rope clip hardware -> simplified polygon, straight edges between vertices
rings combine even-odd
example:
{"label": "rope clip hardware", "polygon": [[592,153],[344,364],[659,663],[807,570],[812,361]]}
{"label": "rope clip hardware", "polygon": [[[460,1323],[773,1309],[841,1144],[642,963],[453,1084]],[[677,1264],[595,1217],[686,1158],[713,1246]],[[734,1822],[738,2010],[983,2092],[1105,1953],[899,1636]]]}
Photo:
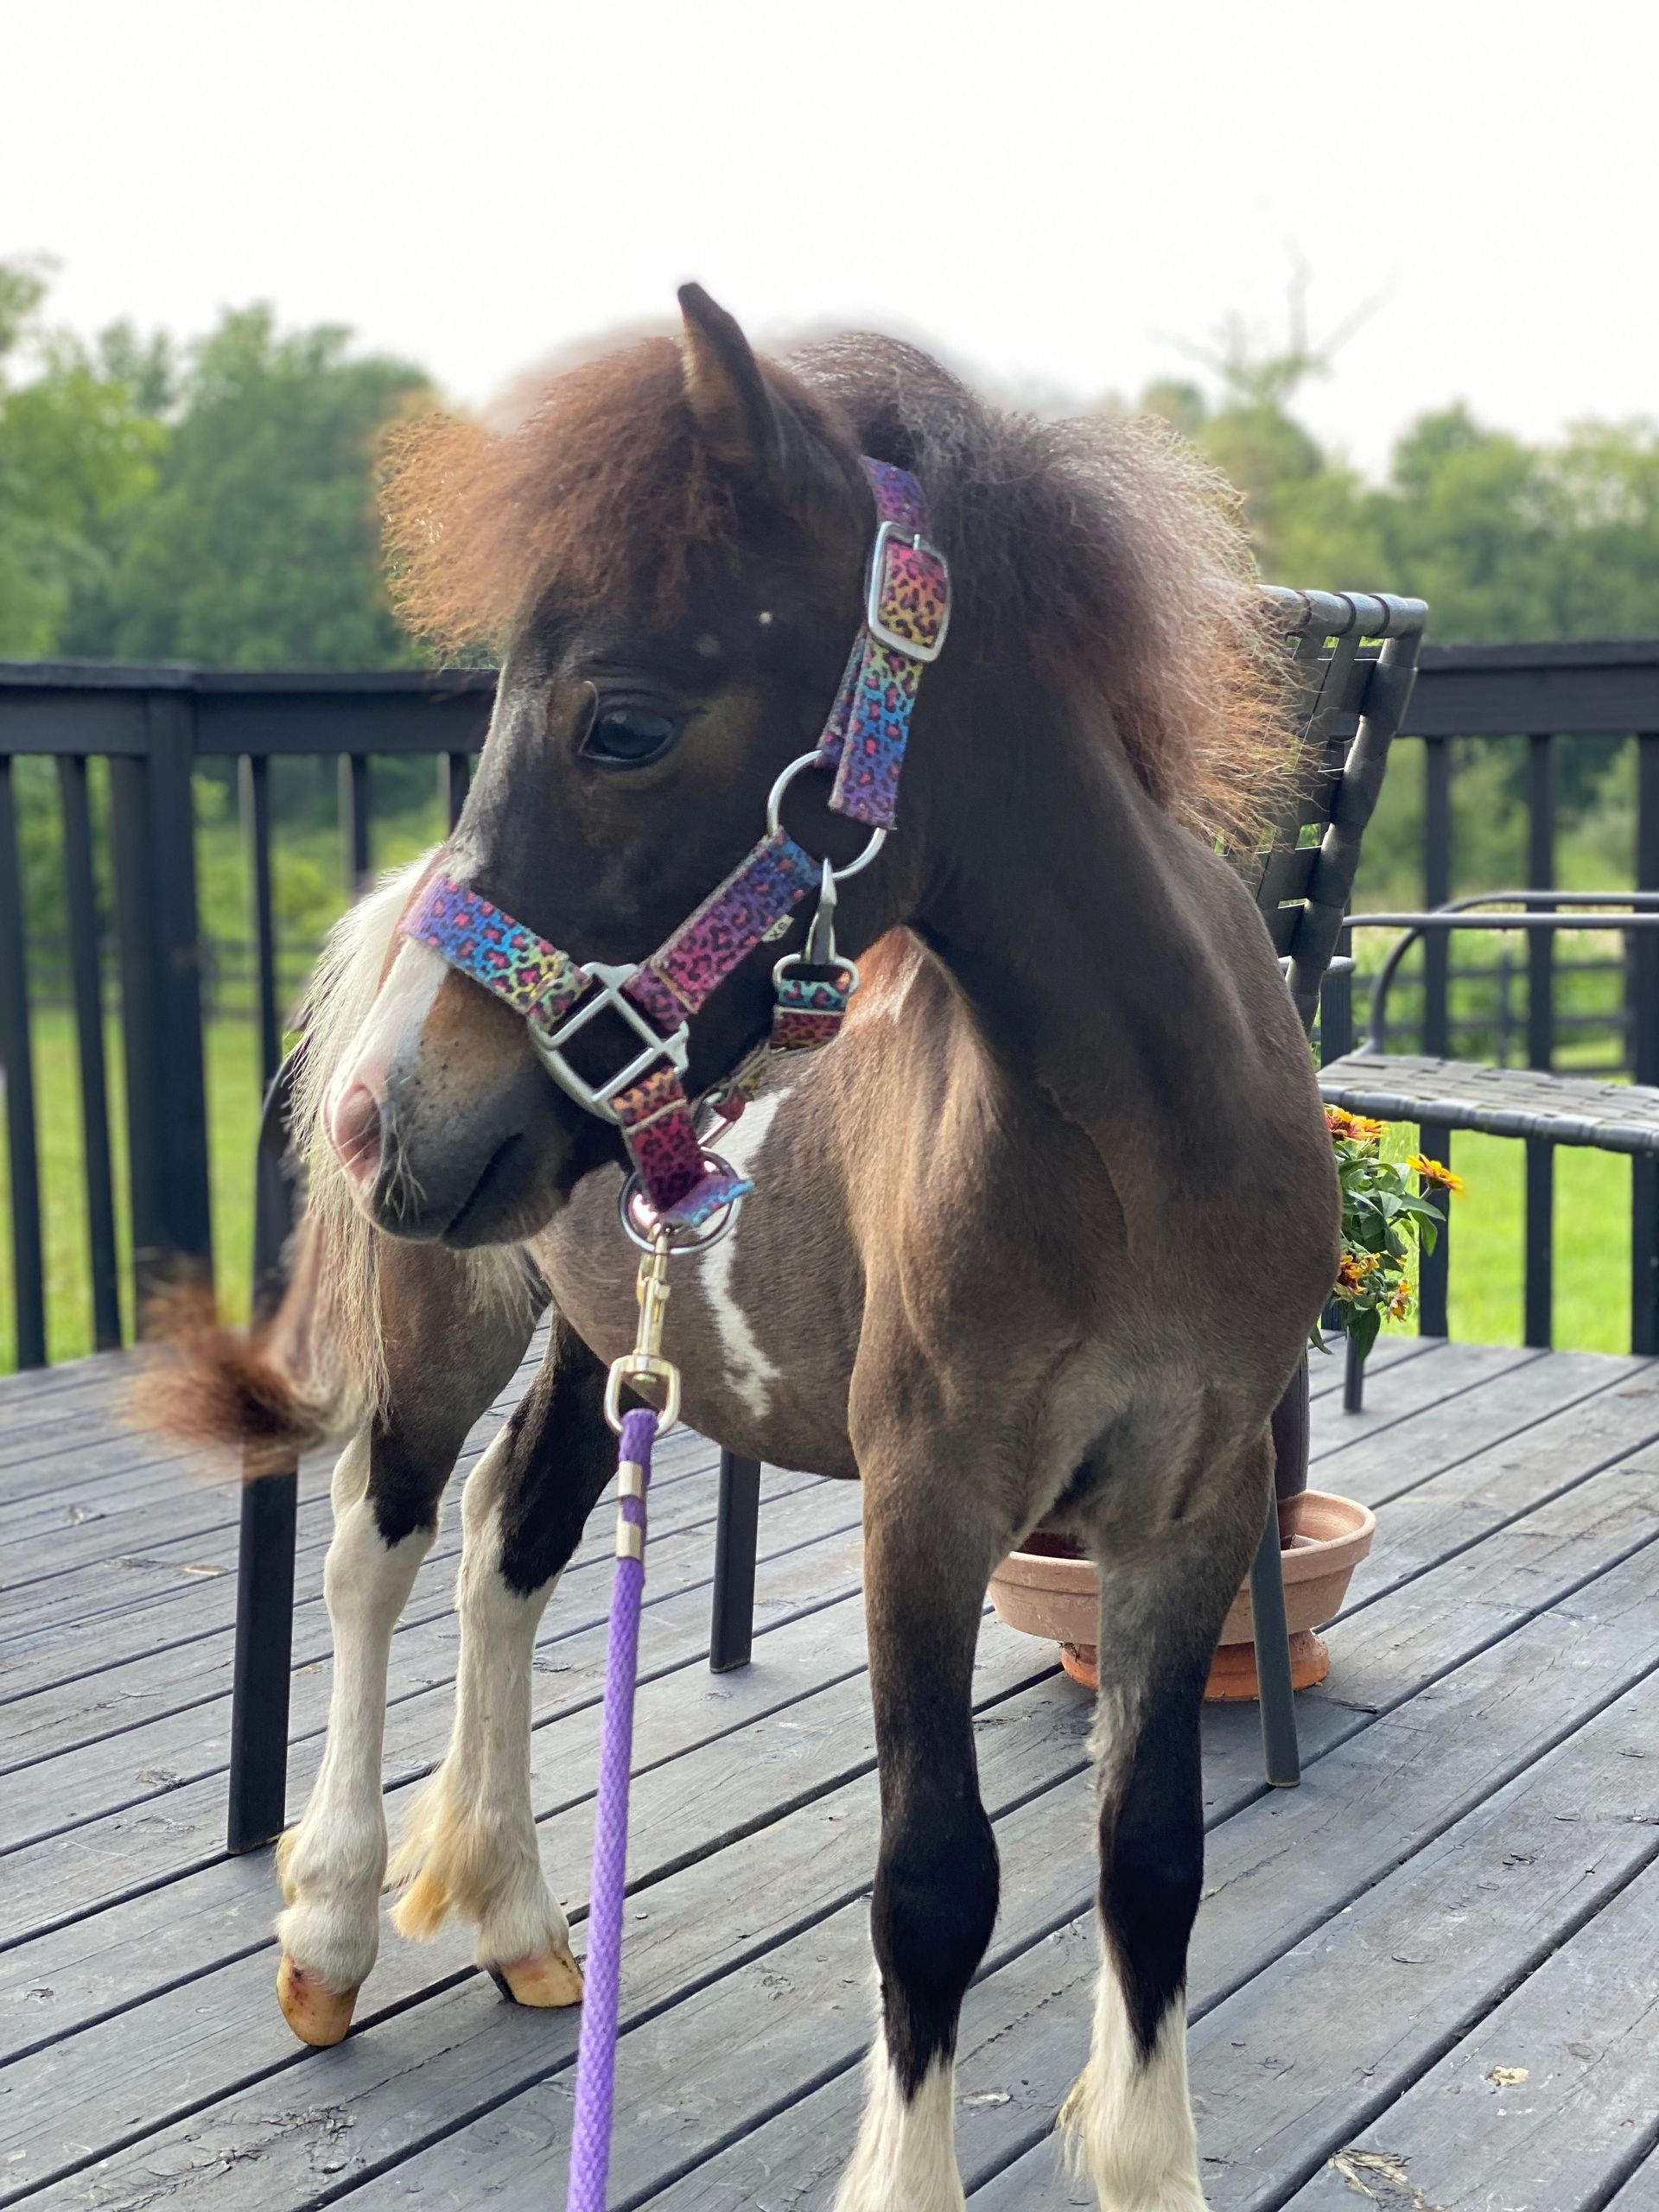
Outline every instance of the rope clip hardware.
{"label": "rope clip hardware", "polygon": [[625,1385],[655,1380],[663,1385],[664,1397],[658,1421],[658,1434],[664,1433],[677,1424],[680,1410],[681,1381],[678,1369],[662,1355],[661,1347],[666,1306],[670,1293],[668,1267],[672,1250],[671,1231],[658,1224],[639,1263],[635,1288],[639,1316],[633,1348],[611,1363],[603,1406],[607,1424],[620,1434],[622,1425],[621,1392]]}

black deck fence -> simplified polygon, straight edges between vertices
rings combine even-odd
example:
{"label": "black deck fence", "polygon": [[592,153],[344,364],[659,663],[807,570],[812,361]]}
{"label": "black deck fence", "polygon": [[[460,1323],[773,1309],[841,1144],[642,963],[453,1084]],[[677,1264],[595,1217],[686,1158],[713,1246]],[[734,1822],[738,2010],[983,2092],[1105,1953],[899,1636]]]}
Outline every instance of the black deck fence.
{"label": "black deck fence", "polygon": [[[437,824],[456,818],[493,696],[492,673],[251,674],[82,664],[0,663],[0,1072],[4,1081],[16,1363],[38,1367],[48,1360],[48,1308],[40,1135],[31,1052],[32,1016],[51,1001],[71,1007],[83,1131],[84,1215],[94,1343],[118,1344],[124,1331],[105,1029],[114,1011],[124,1079],[129,1312],[181,1261],[211,1272],[212,1259],[203,1023],[214,1003],[245,1014],[261,1081],[277,1065],[286,990],[316,949],[279,941],[273,900],[272,764],[302,756],[335,763],[340,887],[354,891],[375,865],[376,762],[399,760],[406,792],[411,757],[431,762]],[[1434,906],[1454,892],[1453,749],[1470,739],[1501,744],[1523,789],[1527,881],[1543,889],[1557,884],[1563,767],[1579,741],[1635,747],[1635,798],[1622,887],[1659,889],[1659,642],[1427,648],[1392,779],[1400,779],[1414,739],[1421,745],[1421,817],[1411,895]],[[1560,1051],[1578,1067],[1606,1066],[1659,1084],[1659,938],[1630,935],[1613,958],[1560,950],[1540,935],[1516,957],[1501,945],[1458,959],[1442,937],[1425,945],[1417,992],[1397,994],[1394,1018],[1421,1051],[1552,1065]],[[207,766],[235,790],[248,922],[239,939],[205,941],[197,892],[195,777]],[[42,755],[55,764],[60,927],[41,928],[33,912],[19,832],[14,763]],[[1354,994],[1365,988],[1363,975],[1327,1004],[1325,1052],[1349,1048]],[[1424,1307],[1424,1325],[1445,1328],[1443,1287]],[[101,760],[105,784],[92,804],[88,770]],[[1599,1040],[1602,1060],[1586,1061],[1574,1039]],[[1603,1004],[1581,1003],[1600,978]]]}

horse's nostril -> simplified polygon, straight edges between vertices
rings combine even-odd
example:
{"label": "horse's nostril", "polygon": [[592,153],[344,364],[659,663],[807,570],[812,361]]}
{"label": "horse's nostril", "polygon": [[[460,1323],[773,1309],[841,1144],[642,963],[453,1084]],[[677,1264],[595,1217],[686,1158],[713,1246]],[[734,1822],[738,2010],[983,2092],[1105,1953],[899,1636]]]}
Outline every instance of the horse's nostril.
{"label": "horse's nostril", "polygon": [[373,1180],[378,1171],[383,1141],[383,1123],[379,1103],[367,1084],[354,1081],[335,1097],[327,1113],[327,1135],[340,1160],[356,1181],[365,1185]]}

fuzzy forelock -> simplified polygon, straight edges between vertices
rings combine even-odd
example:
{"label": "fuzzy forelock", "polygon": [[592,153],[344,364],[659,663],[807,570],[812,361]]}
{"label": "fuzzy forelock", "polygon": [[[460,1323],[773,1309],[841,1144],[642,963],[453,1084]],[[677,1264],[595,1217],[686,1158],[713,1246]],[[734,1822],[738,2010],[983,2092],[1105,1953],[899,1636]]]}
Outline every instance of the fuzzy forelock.
{"label": "fuzzy forelock", "polygon": [[[1287,667],[1248,545],[1236,494],[1164,424],[1096,417],[1056,423],[989,406],[919,350],[879,335],[851,335],[806,347],[787,364],[813,405],[841,421],[857,449],[913,470],[927,490],[932,531],[953,564],[953,653],[968,652],[1007,673],[1029,666],[1058,674],[1105,709],[1138,775],[1157,802],[1205,837],[1248,849],[1277,817],[1297,765],[1287,720]],[[446,648],[502,638],[520,611],[551,588],[585,604],[616,599],[671,605],[683,590],[699,552],[734,543],[740,523],[728,481],[700,444],[676,340],[658,337],[556,376],[510,432],[436,416],[405,428],[394,441],[385,501],[394,595],[408,624]]]}
{"label": "fuzzy forelock", "polygon": [[670,606],[681,595],[698,551],[730,541],[736,524],[729,486],[702,449],[685,396],[680,346],[664,336],[580,365],[553,378],[513,429],[496,434],[474,423],[435,415],[401,427],[389,440],[383,505],[392,599],[410,629],[447,649],[501,641],[521,610],[552,588],[575,603],[594,604],[622,595]]}

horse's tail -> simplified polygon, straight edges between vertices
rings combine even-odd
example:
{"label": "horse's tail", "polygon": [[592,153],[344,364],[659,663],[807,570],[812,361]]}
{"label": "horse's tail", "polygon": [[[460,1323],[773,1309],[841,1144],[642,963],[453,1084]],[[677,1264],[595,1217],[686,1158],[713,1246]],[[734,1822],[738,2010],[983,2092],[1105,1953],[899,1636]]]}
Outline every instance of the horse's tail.
{"label": "horse's tail", "polygon": [[[392,954],[398,920],[431,855],[386,877],[335,925],[311,981],[298,1019],[303,1039],[294,1077],[290,1119],[293,1148],[308,1181],[306,1209],[284,1256],[285,1281],[276,1308],[245,1332],[221,1325],[207,1292],[184,1286],[164,1292],[156,1302],[155,1327],[168,1352],[147,1368],[134,1393],[137,1418],[194,1445],[219,1449],[240,1445],[254,1461],[274,1461],[356,1429],[386,1405],[389,1388],[378,1264],[385,1238],[357,1203],[353,1182],[328,1142],[321,1123],[332,1081],[373,1003]],[[455,1265],[521,1275],[516,1254],[456,1257]]]}

